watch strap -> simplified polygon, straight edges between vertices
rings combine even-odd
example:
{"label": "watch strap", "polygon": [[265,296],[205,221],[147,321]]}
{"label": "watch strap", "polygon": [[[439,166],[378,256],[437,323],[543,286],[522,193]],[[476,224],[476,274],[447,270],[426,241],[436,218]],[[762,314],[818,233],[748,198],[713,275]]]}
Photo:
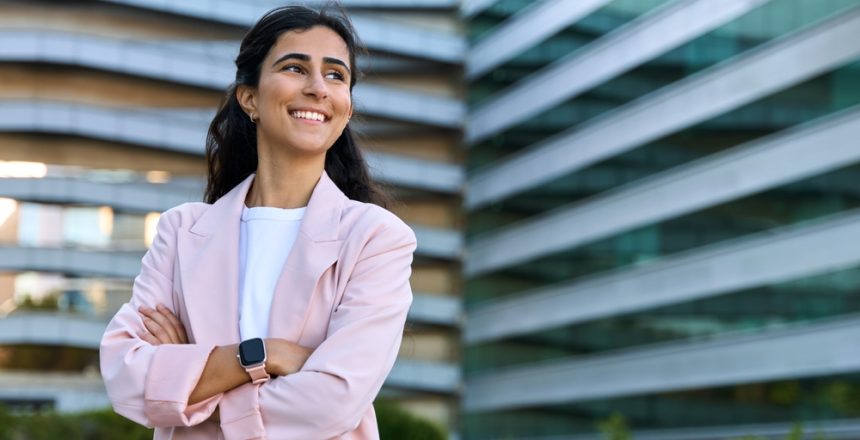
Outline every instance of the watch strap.
{"label": "watch strap", "polygon": [[270,375],[266,372],[265,368],[265,364],[260,364],[255,366],[250,367],[246,367],[245,370],[251,378],[253,384],[259,384],[265,382],[270,379]]}

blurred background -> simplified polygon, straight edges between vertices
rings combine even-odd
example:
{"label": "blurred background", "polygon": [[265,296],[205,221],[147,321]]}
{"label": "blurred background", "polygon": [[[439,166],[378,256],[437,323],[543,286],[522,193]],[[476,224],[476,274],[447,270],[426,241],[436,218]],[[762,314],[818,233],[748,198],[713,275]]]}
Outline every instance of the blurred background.
{"label": "blurred background", "polygon": [[[366,75],[355,88],[356,125],[376,179],[390,188],[400,202],[392,209],[414,229],[419,240],[412,281],[415,298],[400,356],[380,398],[439,427],[452,439],[672,439],[795,438],[860,439],[860,119],[860,0],[342,0],[370,54],[357,60]],[[184,201],[201,200],[205,181],[204,142],[207,125],[236,71],[232,62],[244,31],[269,9],[292,2],[223,0],[0,0],[0,400],[12,414],[76,413],[109,407],[98,370],[98,343],[109,317],[126,301],[161,212]]]}

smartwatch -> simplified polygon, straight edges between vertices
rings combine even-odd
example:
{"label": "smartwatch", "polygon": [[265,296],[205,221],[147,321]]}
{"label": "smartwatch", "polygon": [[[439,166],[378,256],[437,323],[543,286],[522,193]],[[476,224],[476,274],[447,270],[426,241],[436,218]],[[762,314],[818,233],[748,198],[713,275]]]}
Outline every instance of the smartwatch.
{"label": "smartwatch", "polygon": [[253,384],[259,384],[268,380],[271,376],[265,371],[266,352],[264,343],[261,338],[253,338],[241,342],[239,345],[238,355],[237,356],[241,365],[249,375]]}

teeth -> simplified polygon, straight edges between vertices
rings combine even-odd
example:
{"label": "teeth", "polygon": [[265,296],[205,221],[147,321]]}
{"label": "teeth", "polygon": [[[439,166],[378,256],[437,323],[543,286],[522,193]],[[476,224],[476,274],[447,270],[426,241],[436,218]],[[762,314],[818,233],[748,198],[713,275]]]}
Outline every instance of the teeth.
{"label": "teeth", "polygon": [[314,112],[300,111],[296,111],[292,113],[293,117],[312,120],[321,121],[321,122],[325,120],[325,116],[319,113]]}

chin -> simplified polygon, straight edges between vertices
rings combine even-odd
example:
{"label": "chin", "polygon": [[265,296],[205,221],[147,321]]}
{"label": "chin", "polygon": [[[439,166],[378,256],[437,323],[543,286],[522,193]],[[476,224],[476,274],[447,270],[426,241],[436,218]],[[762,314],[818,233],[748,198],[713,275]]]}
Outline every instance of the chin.
{"label": "chin", "polygon": [[310,155],[323,154],[330,148],[334,141],[329,145],[327,141],[318,139],[298,139],[292,138],[290,139],[286,139],[280,144],[288,149],[303,154]]}
{"label": "chin", "polygon": [[328,150],[330,149],[330,145],[320,145],[312,147],[309,146],[299,149],[301,153],[308,156],[312,156],[325,155]]}

